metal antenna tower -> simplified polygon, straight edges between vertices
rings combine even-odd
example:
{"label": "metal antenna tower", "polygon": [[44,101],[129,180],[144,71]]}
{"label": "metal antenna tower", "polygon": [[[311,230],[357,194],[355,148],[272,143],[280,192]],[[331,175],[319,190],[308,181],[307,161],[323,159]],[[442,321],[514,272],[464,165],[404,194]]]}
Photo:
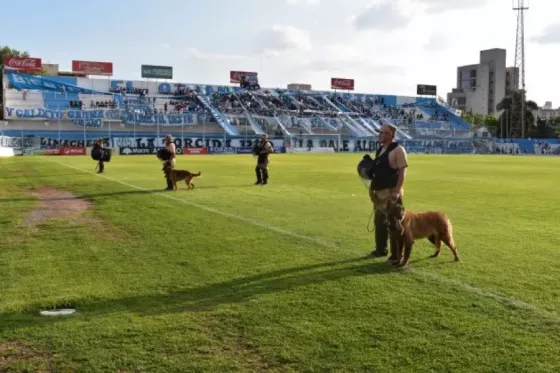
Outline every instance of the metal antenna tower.
{"label": "metal antenna tower", "polygon": [[[516,46],[515,48],[514,73],[517,73],[521,76],[518,76],[519,80],[517,89],[521,88],[520,91],[521,109],[520,113],[521,133],[522,138],[525,138],[525,91],[526,87],[525,82],[525,59],[524,26],[524,21],[525,11],[529,11],[529,0],[512,0],[512,8],[517,14]],[[516,111],[515,108],[515,90],[512,91],[512,121]],[[521,87],[518,86],[520,82]]]}

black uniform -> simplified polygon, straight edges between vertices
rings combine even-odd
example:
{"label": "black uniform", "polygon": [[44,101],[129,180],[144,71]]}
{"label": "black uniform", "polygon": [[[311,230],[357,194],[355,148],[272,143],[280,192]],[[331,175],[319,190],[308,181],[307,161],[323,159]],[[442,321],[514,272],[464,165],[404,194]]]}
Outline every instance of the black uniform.
{"label": "black uniform", "polygon": [[257,164],[255,169],[257,180],[255,184],[257,185],[261,184],[266,186],[268,184],[269,176],[268,170],[269,158],[269,150],[265,149],[267,144],[272,148],[272,144],[267,140],[265,141],[261,141],[254,147],[253,152],[257,157]]}
{"label": "black uniform", "polygon": [[[374,196],[376,191],[395,188],[398,182],[398,170],[391,167],[389,161],[389,153],[400,145],[395,142],[390,144],[384,153],[380,155],[382,148],[378,149],[374,161],[372,180],[370,187],[370,195],[374,205],[379,202]],[[391,218],[386,215],[384,206],[375,206],[375,238],[376,250],[371,254],[375,256],[383,256],[387,255],[387,243],[389,236],[391,239],[391,252],[396,246],[396,236],[392,234]],[[397,203],[402,204],[402,199],[399,195]]]}
{"label": "black uniform", "polygon": [[[98,162],[98,173],[103,173],[104,171],[104,167],[103,156]],[[97,149],[103,149],[103,146],[100,145],[96,143],[93,146],[92,152]]]}

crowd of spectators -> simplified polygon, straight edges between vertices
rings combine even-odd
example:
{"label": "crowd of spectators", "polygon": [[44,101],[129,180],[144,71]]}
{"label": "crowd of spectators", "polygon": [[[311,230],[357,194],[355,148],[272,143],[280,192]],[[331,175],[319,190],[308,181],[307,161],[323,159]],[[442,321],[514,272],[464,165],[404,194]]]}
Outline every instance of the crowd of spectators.
{"label": "crowd of spectators", "polygon": [[140,97],[144,97],[148,95],[149,94],[149,90],[148,89],[132,87],[133,88],[121,87],[123,86],[119,87],[111,87],[108,91],[115,93],[122,93],[139,95]]}

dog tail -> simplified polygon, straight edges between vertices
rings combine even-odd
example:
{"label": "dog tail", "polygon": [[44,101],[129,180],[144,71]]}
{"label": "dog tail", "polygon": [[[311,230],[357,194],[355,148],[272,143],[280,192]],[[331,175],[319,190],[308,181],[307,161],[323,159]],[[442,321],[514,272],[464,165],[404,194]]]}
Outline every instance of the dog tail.
{"label": "dog tail", "polygon": [[442,236],[440,237],[443,242],[447,245],[454,255],[455,261],[460,261],[459,257],[458,252],[453,236],[453,228],[450,219],[446,216],[445,218],[446,230]]}
{"label": "dog tail", "polygon": [[201,176],[201,172],[200,171],[196,174],[191,175],[194,177],[196,177]]}

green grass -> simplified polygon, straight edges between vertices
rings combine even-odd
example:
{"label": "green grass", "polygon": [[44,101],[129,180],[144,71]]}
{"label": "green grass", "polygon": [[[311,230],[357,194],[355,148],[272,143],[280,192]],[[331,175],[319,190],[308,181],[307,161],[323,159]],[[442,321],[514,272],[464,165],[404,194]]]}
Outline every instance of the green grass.
{"label": "green grass", "polygon": [[[204,173],[192,192],[159,193],[166,186],[156,157],[115,157],[106,168],[106,177],[91,174],[96,163],[87,157],[23,157],[0,160],[0,371],[107,372],[454,372],[557,372],[560,368],[560,159],[544,157],[474,156],[410,156],[410,168],[405,188],[405,205],[413,211],[440,209],[451,217],[462,262],[454,263],[447,248],[438,259],[427,259],[433,250],[428,241],[415,244],[410,270],[396,270],[381,259],[363,259],[373,248],[373,234],[366,231],[371,210],[367,191],[355,172],[360,155],[273,155],[269,188],[254,187],[254,159],[250,156],[183,156],[176,167]],[[27,192],[42,185],[67,190],[94,203],[88,219],[56,220],[31,229],[21,223],[37,203]],[[79,312],[68,317],[48,318],[37,315],[41,309],[66,305],[76,307]],[[106,229],[92,222],[102,220]]]}

